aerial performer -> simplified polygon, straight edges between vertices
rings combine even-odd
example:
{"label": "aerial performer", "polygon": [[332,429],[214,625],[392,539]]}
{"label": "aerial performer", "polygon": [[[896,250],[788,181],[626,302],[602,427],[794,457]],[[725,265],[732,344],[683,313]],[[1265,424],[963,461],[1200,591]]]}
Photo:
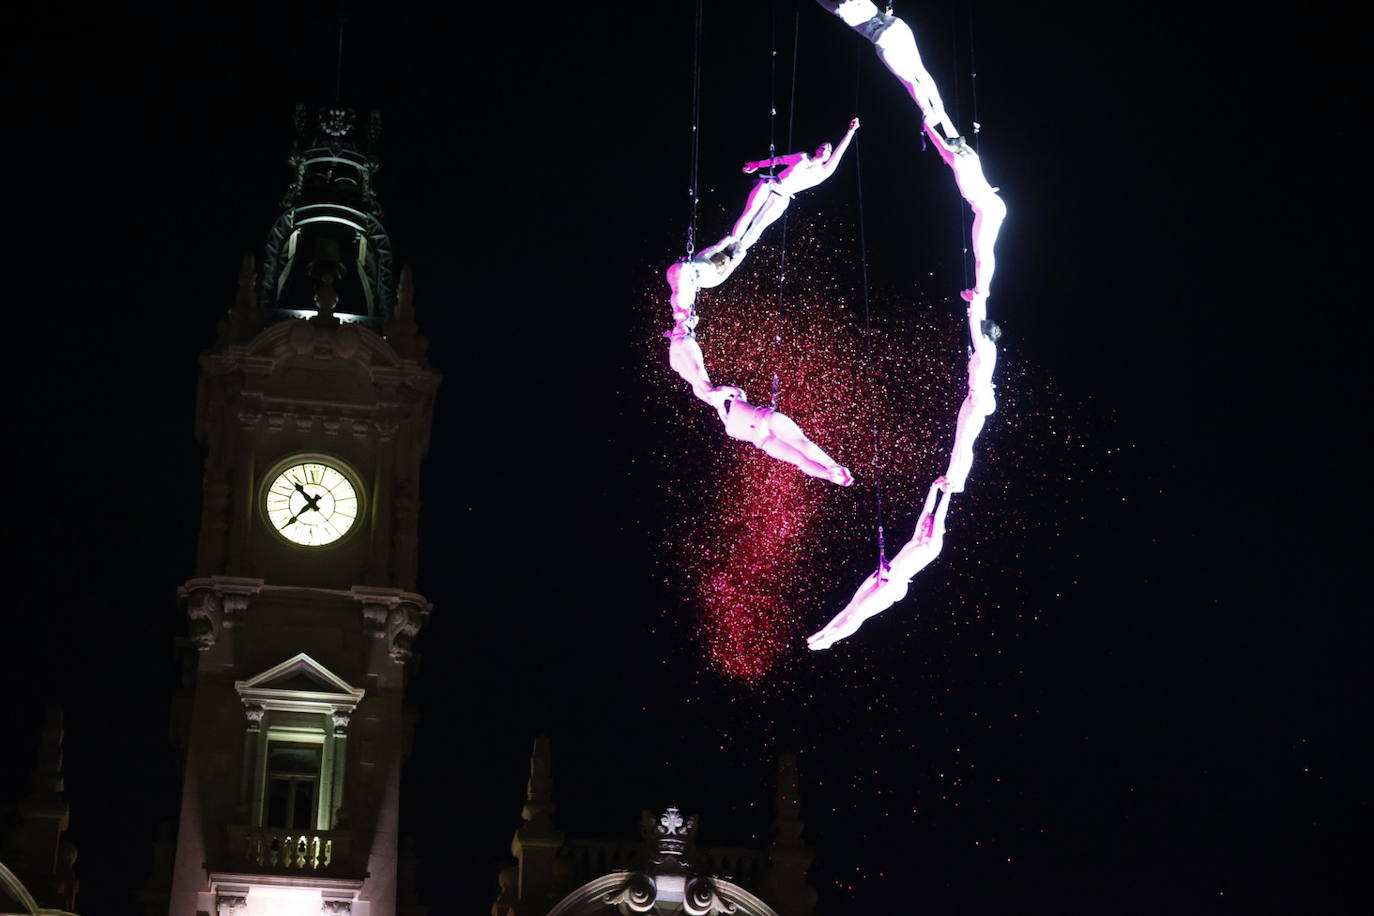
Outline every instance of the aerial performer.
{"label": "aerial performer", "polygon": [[749,404],[742,389],[732,386],[714,386],[708,377],[702,352],[690,328],[679,332],[680,325],[668,334],[670,341],[670,364],[692,387],[694,394],[717,410],[726,432],[730,437],[751,443],[773,457],[794,465],[808,475],[846,486],[852,483],[852,475],[808,438],[794,421],[776,409]]}
{"label": "aerial performer", "polygon": [[767,227],[781,217],[796,193],[815,187],[833,174],[860,125],[855,117],[837,147],[825,142],[813,153],[800,152],[746,163],[743,168],[745,175],[783,165],[782,171],[760,177],[750,194],[744,210],[730,233],[715,244],[673,264],[667,271],[675,322],[680,322],[691,312],[697,289],[716,287],[726,280]]}
{"label": "aerial performer", "polygon": [[820,4],[873,43],[881,62],[897,77],[922,113],[926,124],[932,128],[939,125],[946,138],[954,138],[958,134],[944,107],[933,79],[924,66],[911,29],[904,21],[878,9],[870,0],[817,0]]}
{"label": "aerial performer", "polygon": [[837,147],[825,142],[813,154],[801,152],[746,163],[742,170],[746,174],[783,165],[782,171],[760,177],[730,235],[745,250],[752,246],[767,227],[781,217],[796,193],[815,187],[833,174],[860,125],[859,118],[853,118]]}
{"label": "aerial performer", "polygon": [[878,568],[860,587],[848,605],[822,629],[807,639],[808,646],[813,652],[829,648],[836,642],[855,633],[865,620],[885,610],[906,596],[910,581],[940,554],[944,542],[945,520],[950,504],[946,478],[940,477],[932,483],[912,538],[889,563],[880,563]]}
{"label": "aerial performer", "polygon": [[809,475],[848,487],[853,476],[810,440],[791,418],[773,408],[748,404],[743,390],[732,386],[715,386],[710,381],[695,334],[699,318],[695,309],[695,295],[700,288],[713,288],[727,280],[766,228],[782,216],[795,193],[815,187],[833,174],[860,125],[855,117],[836,147],[824,142],[813,154],[803,152],[748,162],[742,167],[745,174],[782,166],[781,171],[760,177],[731,233],[715,244],[673,264],[667,270],[674,327],[664,335],[670,340],[670,366],[692,386],[694,394],[717,410],[728,436],[752,443],[771,456],[794,465]]}
{"label": "aerial performer", "polygon": [[975,260],[975,287],[960,293],[964,299],[971,302],[990,293],[991,281],[995,268],[994,249],[997,235],[1006,215],[1006,206],[984,175],[978,154],[960,136],[946,142],[927,126],[927,133],[931,136],[942,159],[953,171],[960,192],[974,213],[971,234],[971,245]]}
{"label": "aerial performer", "polygon": [[968,311],[972,350],[968,364],[968,393],[960,408],[949,464],[944,479],[948,482],[944,489],[950,494],[962,492],[973,463],[973,446],[987,419],[995,410],[995,395],[992,380],[997,354],[995,343],[1001,332],[996,324],[986,319],[985,297],[977,296],[970,304]]}
{"label": "aerial performer", "polygon": [[[881,562],[877,571],[862,584],[849,605],[821,630],[807,640],[811,650],[825,649],[857,631],[863,621],[905,597],[910,579],[937,557],[943,544],[944,522],[953,494],[962,492],[973,464],[975,441],[995,407],[993,379],[1000,329],[987,318],[987,304],[995,268],[994,250],[997,234],[1006,215],[1006,206],[983,174],[980,157],[959,134],[945,110],[932,78],[922,63],[911,28],[900,19],[880,10],[869,0],[817,0],[823,6],[872,43],[881,61],[903,84],[923,116],[923,129],[954,176],[960,192],[974,213],[970,242],[975,261],[974,285],[959,294],[967,303],[971,347],[968,365],[968,393],[960,408],[948,468],[931,486],[915,535],[889,566]],[[942,492],[938,509],[933,505]]]}

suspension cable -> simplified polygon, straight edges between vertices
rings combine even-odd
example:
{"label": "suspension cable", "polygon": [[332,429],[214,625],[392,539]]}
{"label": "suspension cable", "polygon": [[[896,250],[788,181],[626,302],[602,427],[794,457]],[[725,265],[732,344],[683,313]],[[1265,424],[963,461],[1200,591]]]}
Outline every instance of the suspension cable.
{"label": "suspension cable", "polygon": [[685,251],[685,259],[690,259],[695,252],[699,198],[699,133],[701,79],[703,0],[697,0],[695,15],[692,93],[691,98],[691,125],[689,151],[689,182],[690,212]]}
{"label": "suspension cable", "polygon": [[[853,141],[856,178],[856,194],[858,202],[858,229],[859,257],[861,268],[864,318],[865,364],[871,376],[874,371],[867,249],[862,176],[862,160],[861,147],[856,133]],[[878,553],[878,571],[880,576],[890,569],[886,556],[884,518],[881,479],[877,466],[880,451],[879,430],[875,417],[871,430],[871,455],[870,464],[874,478],[874,492]],[[862,64],[862,53],[856,46],[855,95],[854,111],[857,117],[860,112],[860,80]]]}
{"label": "suspension cable", "polygon": [[[788,148],[793,150],[797,84],[797,69],[799,45],[800,0],[794,5],[794,27],[788,127]],[[782,307],[786,270],[788,211],[784,210],[781,220],[778,286],[776,301],[776,309],[780,315]],[[775,371],[773,378],[771,407],[776,410],[778,403],[778,379]],[[774,344],[781,343],[781,336],[775,333]],[[776,108],[774,104],[772,110],[776,116]],[[776,45],[773,52],[776,57]]]}

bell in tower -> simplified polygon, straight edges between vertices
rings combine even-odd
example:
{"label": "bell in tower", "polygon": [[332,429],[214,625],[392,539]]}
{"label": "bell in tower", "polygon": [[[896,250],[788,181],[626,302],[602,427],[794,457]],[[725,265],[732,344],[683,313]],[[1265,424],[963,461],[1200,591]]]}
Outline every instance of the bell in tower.
{"label": "bell in tower", "polygon": [[379,325],[391,316],[394,288],[391,244],[382,220],[382,209],[373,188],[380,165],[376,151],[380,130],[380,114],[373,111],[365,128],[359,126],[351,109],[330,106],[311,115],[304,106],[296,107],[295,136],[289,161],[292,171],[292,181],[282,201],[283,210],[268,233],[259,295],[265,307],[277,317],[304,317],[322,309],[335,312],[341,320]]}

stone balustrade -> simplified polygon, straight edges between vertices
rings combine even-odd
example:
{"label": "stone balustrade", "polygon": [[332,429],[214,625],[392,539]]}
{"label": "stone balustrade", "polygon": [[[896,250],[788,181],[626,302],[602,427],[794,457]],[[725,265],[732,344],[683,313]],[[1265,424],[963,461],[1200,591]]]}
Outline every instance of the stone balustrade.
{"label": "stone balustrade", "polygon": [[251,867],[289,870],[307,872],[322,872],[347,862],[352,833],[345,831],[301,831],[289,828],[281,828],[235,825],[228,828],[230,854],[238,863]]}

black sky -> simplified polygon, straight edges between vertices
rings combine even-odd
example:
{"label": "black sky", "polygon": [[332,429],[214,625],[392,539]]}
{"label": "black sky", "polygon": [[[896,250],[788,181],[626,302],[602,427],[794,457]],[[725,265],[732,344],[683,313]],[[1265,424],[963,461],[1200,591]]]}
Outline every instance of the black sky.
{"label": "black sky", "polygon": [[[420,714],[404,812],[435,912],[483,913],[516,824],[530,739],[552,734],[561,822],[570,833],[633,834],[639,808],[674,804],[702,814],[704,841],[755,843],[766,831],[775,753],[795,747],[824,912],[1354,912],[1357,848],[1347,838],[1370,817],[1366,597],[1354,585],[1368,462],[1355,446],[1368,419],[1352,180],[1363,136],[1351,23],[1315,9],[1227,5],[1202,15],[1173,8],[899,3],[948,99],[958,76],[962,124],[971,119],[968,58],[973,51],[984,166],[1010,206],[992,311],[1007,332],[1004,364],[1030,404],[1048,398],[1086,440],[1073,480],[1015,419],[994,415],[987,433],[1009,458],[1002,484],[1050,479],[1054,500],[1009,497],[990,517],[1036,516],[1055,539],[979,534],[983,617],[962,621],[953,603],[893,608],[859,649],[788,662],[785,681],[751,688],[724,682],[705,665],[687,607],[657,553],[673,504],[660,488],[677,429],[656,395],[645,296],[681,249],[686,223],[692,3],[497,8],[400,3],[353,8],[345,39],[343,101],[384,112],[382,195],[399,260],[415,267],[419,321],[444,379],[423,486],[421,589],[436,603],[412,693]],[[334,99],[334,7],[321,3],[22,7],[5,30],[10,132],[9,302],[16,543],[5,653],[9,726],[0,800],[21,792],[43,700],[67,706],[67,779],[86,912],[128,913],[158,822],[175,815],[175,767],[165,739],[178,617],[173,587],[191,575],[202,457],[191,433],[197,357],[232,298],[240,253],[259,250],[283,190],[292,106]],[[909,105],[854,36],[810,2],[801,4],[795,146],[835,136],[854,113],[856,56],[862,49],[861,144],[874,281],[898,298],[923,283],[959,284],[947,174],[918,144]],[[748,192],[737,165],[768,150],[770,5],[706,1],[702,98],[702,237],[715,239]],[[842,235],[854,225],[844,174],[796,202]],[[777,0],[779,133],[785,132],[794,4]],[[996,620],[999,600],[1036,618]]]}

